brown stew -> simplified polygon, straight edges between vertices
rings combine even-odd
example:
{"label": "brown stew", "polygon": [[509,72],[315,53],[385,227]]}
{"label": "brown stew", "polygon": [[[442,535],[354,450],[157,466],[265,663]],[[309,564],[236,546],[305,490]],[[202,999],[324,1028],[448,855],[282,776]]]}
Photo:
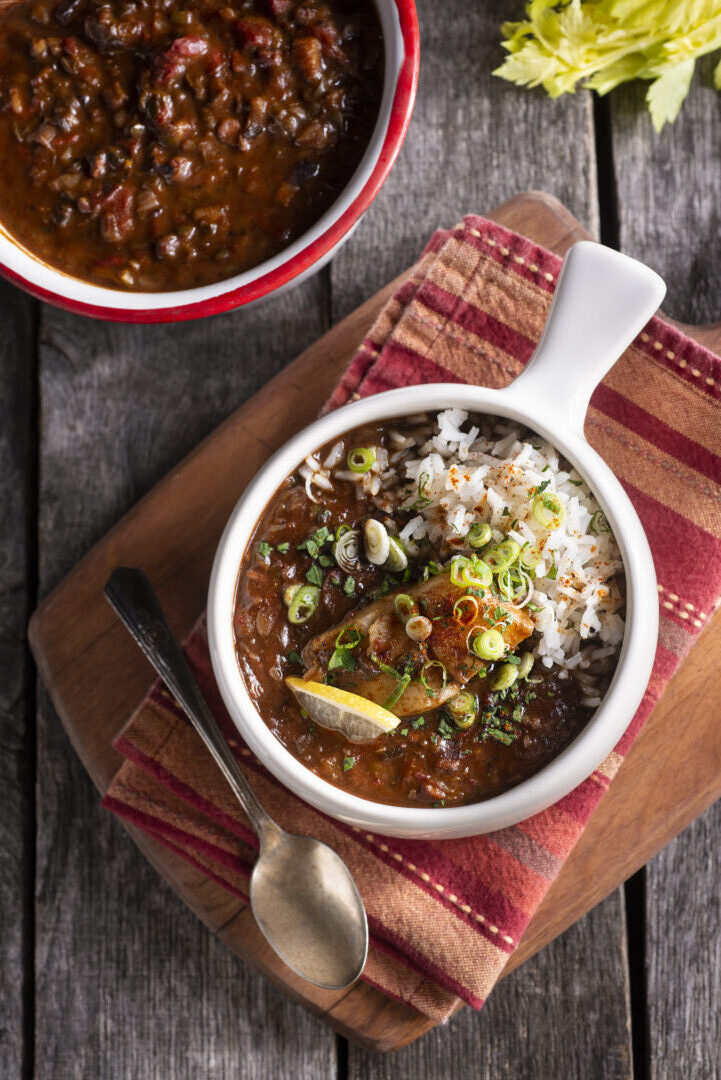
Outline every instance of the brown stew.
{"label": "brown stew", "polygon": [[348,183],[367,145],[378,113],[383,81],[383,42],[373,0],[59,0],[24,0],[3,10],[0,24],[0,223],[31,252],[65,273],[105,286],[136,291],[185,289],[216,282],[252,268],[282,250],[321,217]]}
{"label": "brown stew", "polygon": [[[502,692],[491,690],[499,664],[476,662],[476,672],[462,688],[477,697],[478,708],[472,724],[461,731],[445,706],[440,708],[430,693],[420,695],[425,707],[403,717],[396,729],[365,744],[352,743],[338,732],[319,726],[303,713],[283,678],[308,675],[307,668],[320,657],[328,683],[362,694],[385,658],[400,670],[405,664],[415,680],[429,656],[422,642],[406,641],[407,650],[401,658],[386,641],[373,640],[374,649],[356,649],[355,670],[329,670],[323,644],[328,631],[347,621],[351,612],[359,623],[369,603],[394,610],[394,596],[425,586],[413,585],[434,577],[440,569],[432,560],[413,562],[401,573],[390,573],[360,557],[352,572],[338,565],[333,555],[335,538],[349,528],[361,528],[368,517],[379,517],[377,503],[350,481],[335,480],[331,491],[312,486],[309,491],[321,502],[310,501],[303,476],[296,471],[271,498],[244,557],[238,580],[234,624],[238,663],[252,700],[271,731],[298,760],[324,779],[350,793],[378,802],[412,806],[449,806],[485,800],[503,792],[537,772],[574,739],[591,716],[575,677],[537,664],[531,680],[519,680]],[[287,586],[312,581],[319,593],[317,606],[308,620],[295,626],[288,618]],[[350,447],[389,447],[388,425],[369,425],[349,433],[341,442],[343,461]],[[450,622],[458,593],[452,591],[446,608],[442,589],[422,608],[438,627]],[[413,511],[394,515],[398,529]],[[332,446],[320,448],[315,459],[322,461]],[[609,676],[601,679],[605,690]]]}

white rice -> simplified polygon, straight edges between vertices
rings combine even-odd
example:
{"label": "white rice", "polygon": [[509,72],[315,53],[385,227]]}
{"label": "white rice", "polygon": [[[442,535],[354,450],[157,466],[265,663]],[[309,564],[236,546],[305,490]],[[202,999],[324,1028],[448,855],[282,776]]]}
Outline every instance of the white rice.
{"label": "white rice", "polygon": [[[594,675],[609,668],[624,635],[621,556],[601,509],[581,476],[560,459],[556,450],[548,443],[513,422],[490,418],[468,424],[469,413],[451,408],[432,418],[413,418],[417,426],[404,436],[391,433],[391,444],[399,449],[391,454],[379,447],[373,469],[361,475],[338,470],[332,475],[357,482],[359,494],[371,495],[381,511],[391,514],[401,508],[414,513],[398,534],[410,554],[446,561],[455,552],[467,549],[463,541],[473,523],[489,522],[497,542],[508,536],[520,543],[537,545],[543,554],[535,572],[534,589],[528,609],[536,629],[533,650],[538,660],[548,668],[555,666],[575,673],[585,691],[585,704],[598,705]],[[536,488],[545,484],[544,490],[556,494],[567,511],[560,527],[548,531],[535,520],[531,507]]]}

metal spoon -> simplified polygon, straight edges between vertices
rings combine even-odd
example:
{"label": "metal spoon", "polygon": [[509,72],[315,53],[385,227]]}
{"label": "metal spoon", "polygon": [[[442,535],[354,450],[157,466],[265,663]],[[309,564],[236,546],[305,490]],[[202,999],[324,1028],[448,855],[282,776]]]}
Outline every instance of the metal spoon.
{"label": "metal spoon", "polygon": [[260,840],[260,852],[250,879],[250,898],[254,917],[270,945],[291,969],[317,986],[333,989],[345,988],[360,976],[368,953],[368,927],[363,903],[349,869],[335,851],[316,839],[287,833],[271,818],[259,802],[222,735],[170,629],[146,574],[140,569],[118,568],[113,572],[103,592],[152,665],[174,695],[214,759],[251,822]]}

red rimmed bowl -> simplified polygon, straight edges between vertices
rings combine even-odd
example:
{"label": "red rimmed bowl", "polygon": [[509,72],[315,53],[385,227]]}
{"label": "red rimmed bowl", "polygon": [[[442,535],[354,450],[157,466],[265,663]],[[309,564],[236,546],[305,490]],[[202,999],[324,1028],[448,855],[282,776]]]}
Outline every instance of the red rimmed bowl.
{"label": "red rimmed bowl", "polygon": [[379,191],[389,173],[406,135],[414,103],[419,69],[419,28],[414,0],[376,0],[385,48],[384,85],[378,118],[365,153],[351,179],[336,201],[309,230],[277,255],[250,270],[211,285],[170,292],[131,292],[101,287],[79,279],[54,268],[30,253],[0,226],[0,274],[38,298],[74,312],[101,319],[140,323],[181,321],[221,313],[261,299],[300,282],[326,264],[346,240]]}

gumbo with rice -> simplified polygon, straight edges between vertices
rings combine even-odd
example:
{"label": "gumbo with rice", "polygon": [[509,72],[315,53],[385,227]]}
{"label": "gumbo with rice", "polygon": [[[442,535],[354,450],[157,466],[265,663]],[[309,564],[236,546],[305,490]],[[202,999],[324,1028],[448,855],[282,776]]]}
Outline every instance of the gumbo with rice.
{"label": "gumbo with rice", "polygon": [[271,498],[244,556],[238,580],[234,622],[238,662],[250,696],[271,731],[297,759],[322,778],[352,794],[378,802],[415,807],[446,807],[493,798],[534,774],[564,749],[586,725],[609,686],[624,633],[624,578],[620,554],[606,518],[584,480],[545,440],[511,421],[451,410],[359,427],[308,457]]}

